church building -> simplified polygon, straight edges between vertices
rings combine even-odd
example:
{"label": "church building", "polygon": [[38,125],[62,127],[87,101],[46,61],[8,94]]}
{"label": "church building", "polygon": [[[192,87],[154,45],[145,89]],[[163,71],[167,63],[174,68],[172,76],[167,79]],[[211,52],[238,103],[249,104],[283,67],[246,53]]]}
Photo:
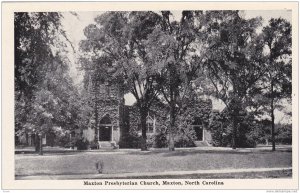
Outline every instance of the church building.
{"label": "church building", "polygon": [[[141,131],[139,127],[139,122],[137,110],[136,106],[126,106],[125,103],[123,90],[116,85],[112,85],[107,82],[106,83],[99,85],[97,90],[95,92],[95,104],[94,121],[93,119],[94,126],[89,126],[89,128],[83,131],[83,136],[90,142],[94,141],[98,143],[100,148],[110,146],[117,146],[119,143],[122,136],[131,130],[135,130],[141,136]],[[195,131],[196,138],[195,143],[198,146],[210,146],[211,137],[210,133],[207,129],[208,125],[203,122],[208,122],[210,112],[212,108],[211,100],[206,101],[200,101],[199,105],[201,106],[201,111],[205,112],[206,117],[198,116],[200,117],[194,117],[194,122],[190,125]],[[147,134],[148,138],[164,127],[166,122],[161,115],[163,112],[153,109],[151,109],[147,117]],[[156,109],[163,109],[164,107],[158,105]]]}

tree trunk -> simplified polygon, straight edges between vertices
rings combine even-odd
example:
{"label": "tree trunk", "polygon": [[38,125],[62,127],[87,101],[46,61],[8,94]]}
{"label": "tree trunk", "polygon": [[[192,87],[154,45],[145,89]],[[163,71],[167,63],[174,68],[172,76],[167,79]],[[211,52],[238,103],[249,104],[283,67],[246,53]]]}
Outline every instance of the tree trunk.
{"label": "tree trunk", "polygon": [[95,104],[94,108],[95,118],[95,124],[94,122],[95,126],[95,135],[94,140],[97,144],[99,140],[99,132],[98,134],[100,127],[99,129],[98,123],[99,119],[98,110],[98,101],[97,94],[95,94],[95,102],[94,106]]}
{"label": "tree trunk", "polygon": [[143,151],[147,151],[147,134],[146,136],[147,128],[146,120],[147,118],[147,112],[149,112],[142,107],[140,107],[140,122],[142,133],[141,146],[141,150]]}
{"label": "tree trunk", "polygon": [[172,104],[170,111],[170,121],[169,136],[169,151],[174,151],[175,149],[174,135],[175,127],[175,111],[173,106]]}
{"label": "tree trunk", "polygon": [[236,149],[237,147],[237,139],[238,123],[238,117],[240,113],[239,112],[240,108],[240,104],[241,104],[238,96],[235,96],[231,103],[231,114],[233,130],[232,131],[232,149]]}
{"label": "tree trunk", "polygon": [[272,138],[272,151],[275,151],[276,150],[275,145],[275,130],[274,115],[274,109],[272,108],[271,116],[272,122],[272,130],[271,128],[272,132],[271,130]]}
{"label": "tree trunk", "polygon": [[174,125],[173,127],[171,123],[169,133],[169,151],[175,151],[175,147],[174,136]]}
{"label": "tree trunk", "polygon": [[43,155],[42,140],[42,136],[41,136],[37,133],[35,133],[35,152],[39,154],[39,155]]}
{"label": "tree trunk", "polygon": [[25,134],[26,140],[26,142],[25,142],[27,146],[29,145],[28,140],[29,142],[28,137],[28,133]]}
{"label": "tree trunk", "polygon": [[275,151],[276,150],[275,145],[275,125],[274,120],[275,122],[274,113],[274,105],[273,90],[273,82],[271,82],[271,130],[272,146],[272,151]]}
{"label": "tree trunk", "polygon": [[95,133],[94,137],[94,141],[97,143],[99,140],[99,133],[98,133],[100,128],[98,126],[98,111],[96,107],[95,108],[95,121],[94,125],[95,123],[94,127],[95,131],[93,132]]}
{"label": "tree trunk", "polygon": [[[232,142],[232,149],[236,149],[237,145],[237,127],[238,125],[237,120],[239,113],[240,105],[239,107],[240,102],[238,94],[238,89],[235,88],[238,88],[239,83],[234,80],[233,81],[233,89],[234,97],[231,105],[233,105],[233,113],[232,111],[233,119],[233,125]],[[234,39],[235,46],[234,47],[235,50],[238,50],[239,47],[237,43],[237,39]],[[235,76],[234,76],[234,78],[239,78]]]}
{"label": "tree trunk", "polygon": [[236,140],[237,136],[237,126],[236,113],[234,113],[233,116],[233,126],[232,141],[232,149],[236,149],[236,142],[237,138]]}
{"label": "tree trunk", "polygon": [[[124,141],[123,136],[123,134],[128,133],[129,133],[129,126],[126,124],[129,120],[129,115],[125,115],[125,108],[124,91],[124,87],[123,83],[118,83],[118,94],[119,108],[119,126],[120,130],[119,131],[120,141]],[[126,123],[125,122],[126,120]]]}
{"label": "tree trunk", "polygon": [[223,147],[224,145],[224,139],[223,132],[224,134],[223,121],[225,120],[222,120],[221,125],[221,136],[220,134],[221,141],[220,139],[221,143],[220,146]]}
{"label": "tree trunk", "polygon": [[40,136],[39,139],[40,148],[39,149],[39,155],[43,155],[43,147],[42,140],[42,136]]}
{"label": "tree trunk", "polygon": [[36,133],[35,132],[34,139],[35,151],[37,154],[40,150],[40,138],[38,134]]}
{"label": "tree trunk", "polygon": [[175,88],[174,72],[173,65],[170,66],[169,75],[169,80],[170,98],[170,104],[169,102],[170,108],[170,119],[169,136],[169,151],[174,151],[175,149],[174,135],[175,127],[175,94],[176,96]]}

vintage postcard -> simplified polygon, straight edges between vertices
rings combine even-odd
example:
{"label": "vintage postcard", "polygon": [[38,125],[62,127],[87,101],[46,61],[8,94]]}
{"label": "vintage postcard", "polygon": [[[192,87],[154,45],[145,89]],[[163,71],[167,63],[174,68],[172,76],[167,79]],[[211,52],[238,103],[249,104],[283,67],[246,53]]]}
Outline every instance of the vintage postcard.
{"label": "vintage postcard", "polygon": [[2,2],[2,99],[2,189],[8,190],[19,189],[240,189],[293,190],[299,189],[298,129],[298,2],[99,2]]}

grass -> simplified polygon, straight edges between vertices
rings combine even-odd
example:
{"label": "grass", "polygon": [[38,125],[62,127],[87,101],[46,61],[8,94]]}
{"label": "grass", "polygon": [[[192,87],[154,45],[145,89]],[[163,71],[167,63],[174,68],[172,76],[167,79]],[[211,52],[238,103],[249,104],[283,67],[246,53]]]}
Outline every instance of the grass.
{"label": "grass", "polygon": [[[120,177],[114,178],[117,179],[171,179],[221,179],[255,179],[276,178],[291,178],[292,176],[292,170],[288,169],[288,170],[277,171],[257,172],[250,172],[230,173],[209,174],[195,174],[175,175],[156,175],[158,176],[153,175],[137,177],[128,177],[124,178]],[[103,179],[107,179],[105,178],[100,178]]]}
{"label": "grass", "polygon": [[[64,155],[60,154],[46,154],[42,156],[37,155],[21,154],[15,155],[15,176],[63,174],[96,174],[97,172],[95,165],[97,161],[102,160],[104,164],[103,173],[111,174],[118,173],[126,173],[174,171],[190,171],[208,169],[221,169],[244,168],[262,168],[285,167],[292,167],[292,152],[288,151],[278,151],[274,152],[270,151],[239,152],[235,151],[202,151],[194,149],[196,150],[177,150],[173,152],[163,151],[151,151],[147,152],[135,151],[96,152],[76,152],[68,153]],[[266,173],[261,176],[267,176],[270,174]],[[197,175],[191,177],[197,177]]]}

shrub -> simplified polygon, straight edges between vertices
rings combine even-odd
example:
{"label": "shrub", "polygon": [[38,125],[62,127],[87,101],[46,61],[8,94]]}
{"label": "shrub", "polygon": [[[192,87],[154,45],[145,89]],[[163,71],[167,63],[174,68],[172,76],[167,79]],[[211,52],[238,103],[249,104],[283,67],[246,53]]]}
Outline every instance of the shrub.
{"label": "shrub", "polygon": [[59,136],[55,138],[55,142],[58,146],[65,147],[71,147],[67,145],[69,144],[68,143],[70,142],[70,137],[69,136],[65,136],[59,137]]}
{"label": "shrub", "polygon": [[175,147],[179,148],[184,147],[196,147],[195,143],[193,143],[195,142],[187,138],[178,138],[176,139],[175,140]]}
{"label": "shrub", "polygon": [[90,142],[89,145],[90,149],[98,149],[98,143],[94,141]]}
{"label": "shrub", "polygon": [[213,146],[220,147],[226,147],[231,146],[231,141],[232,137],[231,136],[231,132],[226,132],[222,129],[218,130],[220,129],[214,129],[216,130],[211,130],[211,135],[212,139],[211,143]]}
{"label": "shrub", "polygon": [[292,126],[291,124],[283,125],[281,124],[277,124],[275,127],[277,131],[276,142],[280,144],[292,144]]}
{"label": "shrub", "polygon": [[163,148],[168,147],[168,143],[167,134],[161,131],[158,131],[158,132],[154,134],[151,138],[152,142],[153,140],[152,147],[159,148]]}
{"label": "shrub", "polygon": [[[258,142],[262,140],[261,137],[262,133],[260,127],[261,129],[261,127],[254,118],[251,114],[246,114],[242,117],[239,117],[238,124],[237,123],[238,128],[237,131],[236,146],[239,147],[246,148],[255,147]],[[213,146],[218,146],[227,147],[232,145],[232,132],[233,130],[231,122],[231,118],[226,113],[216,113],[212,114],[210,121],[209,129],[211,133],[212,137],[212,142]]]}
{"label": "shrub", "polygon": [[124,133],[121,137],[119,143],[119,148],[140,148],[140,143],[141,137],[136,133]]}
{"label": "shrub", "polygon": [[77,138],[75,144],[75,145],[77,148],[77,150],[87,150],[89,144],[88,141],[81,137],[79,138]]}
{"label": "shrub", "polygon": [[[196,146],[194,142],[195,138],[195,134],[193,129],[190,128],[192,127],[188,127],[186,128],[181,128],[174,138],[174,143],[175,147],[179,148],[182,147],[194,147]],[[164,148],[168,147],[169,143],[168,131],[166,130],[157,130],[156,133],[149,139],[153,141],[153,145],[152,146],[156,148]]]}
{"label": "shrub", "polygon": [[177,133],[176,137],[175,135],[174,143],[175,147],[179,148],[182,147],[194,147],[196,146],[194,142],[195,140],[195,133],[193,129],[191,128],[185,128],[187,129],[182,129],[181,132]]}
{"label": "shrub", "polygon": [[67,140],[64,140],[62,144],[63,147],[68,148],[74,148],[76,142],[76,138],[73,137],[73,139],[72,137],[70,141],[70,138],[67,138]]}
{"label": "shrub", "polygon": [[240,123],[237,134],[237,143],[236,141],[237,147],[247,148],[251,148],[256,147],[257,142],[259,139],[259,134],[256,129],[258,126],[256,123],[250,120],[245,119],[244,121]]}
{"label": "shrub", "polygon": [[[257,142],[258,138],[256,134],[253,130],[253,126],[241,124],[237,131],[236,146],[242,148],[249,148],[256,147]],[[232,128],[233,127],[229,126],[228,127],[211,130],[212,140],[212,145],[214,146],[227,147],[231,147],[232,143]]]}
{"label": "shrub", "polygon": [[211,142],[213,146],[224,147],[231,146],[231,129],[230,124],[229,126],[230,121],[227,114],[225,113],[213,112],[210,118],[209,130],[211,133],[212,140]]}

